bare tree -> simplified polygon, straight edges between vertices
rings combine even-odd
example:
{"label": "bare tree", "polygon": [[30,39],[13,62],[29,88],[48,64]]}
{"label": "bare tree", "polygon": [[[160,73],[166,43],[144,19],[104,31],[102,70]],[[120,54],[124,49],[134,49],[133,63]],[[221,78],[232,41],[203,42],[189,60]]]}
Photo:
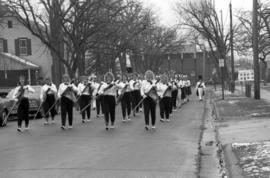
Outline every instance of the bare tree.
{"label": "bare tree", "polygon": [[[60,61],[61,65],[63,63],[72,77],[77,71],[79,75],[83,75],[85,71],[84,68],[85,53],[87,49],[97,43],[97,36],[102,36],[97,34],[108,34],[104,30],[125,7],[123,4],[123,0],[90,0],[84,1],[68,0],[40,0],[37,2],[38,7],[30,0],[7,0],[11,11],[16,15],[17,19],[47,46],[51,51],[56,59],[55,61]],[[68,53],[65,58],[63,54],[63,50]],[[105,35],[101,37],[107,37]]]}
{"label": "bare tree", "polygon": [[[259,44],[258,50],[259,54],[259,58],[263,65],[262,72],[262,78],[265,82],[266,80],[266,73],[267,65],[266,58],[270,53],[270,16],[269,2],[267,3],[260,3],[258,7],[259,7],[258,12],[259,15],[258,20],[258,26],[259,38],[258,40]],[[236,51],[241,55],[245,55],[243,56],[250,55],[252,52],[252,12],[248,11],[239,11],[236,15],[240,23],[239,28],[235,35],[236,40],[235,41]]]}
{"label": "bare tree", "polygon": [[144,33],[143,33],[141,37],[143,53],[144,57],[143,60],[138,60],[138,65],[140,65],[142,71],[145,71],[146,69],[150,69],[156,72],[161,72],[159,71],[160,66],[165,62],[163,61],[167,61],[168,54],[177,53],[177,51],[181,49],[182,46],[185,41],[185,39],[177,37],[177,29],[175,28],[171,28],[155,26],[151,29],[150,29]]}
{"label": "bare tree", "polygon": [[3,22],[3,18],[7,15],[8,11],[7,10],[7,6],[2,2],[4,1],[0,0],[0,26]]}
{"label": "bare tree", "polygon": [[[200,39],[205,39],[209,48],[211,52],[210,55],[213,57],[216,68],[219,69],[218,63],[218,59],[223,58],[221,59],[225,59],[230,49],[229,42],[230,32],[224,30],[223,22],[220,19],[217,12],[212,3],[212,1],[208,0],[200,0],[198,1],[186,1],[184,4],[182,1],[177,4],[177,8],[176,10],[179,16],[181,23],[189,28],[197,34]],[[225,71],[227,71],[226,64],[225,66]],[[219,76],[221,71],[218,70]]]}
{"label": "bare tree", "polygon": [[[115,70],[115,61],[118,57],[121,67],[121,71],[126,71],[126,55],[127,51],[137,52],[139,46],[138,37],[146,30],[151,27],[151,22],[150,20],[152,15],[149,9],[143,8],[142,4],[138,2],[133,0],[125,1],[125,6],[126,8],[122,11],[118,15],[111,24],[107,26],[107,34],[108,32],[107,38],[103,38],[97,43],[97,47],[96,52],[99,51],[96,58],[98,63],[97,66],[101,66],[101,63],[108,62],[109,65],[105,65],[107,71],[109,66],[114,72]],[[98,60],[100,56],[107,57],[109,61],[102,61]],[[103,36],[105,34],[99,34]]]}

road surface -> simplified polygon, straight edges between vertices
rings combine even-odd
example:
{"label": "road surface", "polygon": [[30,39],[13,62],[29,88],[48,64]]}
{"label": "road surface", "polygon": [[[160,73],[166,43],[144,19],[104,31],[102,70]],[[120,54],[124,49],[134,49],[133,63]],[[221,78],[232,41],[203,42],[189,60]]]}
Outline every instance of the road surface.
{"label": "road surface", "polygon": [[[75,111],[75,123],[72,130],[61,131],[60,126],[60,118],[58,115],[56,125],[44,126],[42,120],[30,121],[31,130],[21,133],[16,132],[16,122],[10,122],[6,128],[0,128],[0,178],[93,178],[182,178],[196,177],[196,161],[198,150],[198,145],[200,134],[200,127],[202,123],[204,108],[204,102],[200,102],[193,96],[190,102],[177,111],[173,112],[171,123],[160,123],[157,109],[158,121],[156,125],[156,130],[145,131],[144,126],[143,113],[137,116],[127,123],[121,123],[120,108],[117,109],[117,116],[116,129],[107,131],[106,132],[103,118],[93,118],[92,123],[82,124],[79,115]],[[96,115],[92,112],[92,116]]]}

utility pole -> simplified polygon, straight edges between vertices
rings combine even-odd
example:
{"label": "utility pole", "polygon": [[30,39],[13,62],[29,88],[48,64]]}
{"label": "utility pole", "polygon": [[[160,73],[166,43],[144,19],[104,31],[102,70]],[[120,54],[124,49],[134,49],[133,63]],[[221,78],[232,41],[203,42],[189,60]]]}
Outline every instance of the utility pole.
{"label": "utility pole", "polygon": [[258,4],[257,0],[253,0],[253,35],[253,53],[254,71],[254,99],[260,99],[260,74],[258,58],[259,57],[258,54]]}
{"label": "utility pole", "polygon": [[230,13],[230,40],[231,56],[231,92],[234,93],[235,87],[234,71],[234,52],[233,37],[234,32],[233,31],[233,26],[232,11],[232,6],[231,1],[229,5]]}

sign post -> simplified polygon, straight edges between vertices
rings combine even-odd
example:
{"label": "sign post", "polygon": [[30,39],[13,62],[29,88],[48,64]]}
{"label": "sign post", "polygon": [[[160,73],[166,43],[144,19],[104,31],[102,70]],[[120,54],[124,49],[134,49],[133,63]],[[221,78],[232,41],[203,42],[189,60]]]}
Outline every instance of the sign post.
{"label": "sign post", "polygon": [[221,74],[222,86],[222,100],[224,100],[224,71],[223,73],[224,69],[223,71],[225,65],[224,60],[225,59],[219,59],[219,66],[221,70]]}

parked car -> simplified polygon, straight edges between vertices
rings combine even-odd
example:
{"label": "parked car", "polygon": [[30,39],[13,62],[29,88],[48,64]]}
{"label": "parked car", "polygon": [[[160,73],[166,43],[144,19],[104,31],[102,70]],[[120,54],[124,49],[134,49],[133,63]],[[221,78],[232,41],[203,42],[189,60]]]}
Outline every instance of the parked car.
{"label": "parked car", "polygon": [[[15,101],[12,97],[15,91],[15,88],[11,90],[5,98],[0,98],[0,126],[5,126],[9,120],[13,120],[17,119],[16,114],[17,116],[17,111],[18,105],[16,104],[15,103]],[[29,98],[29,117],[34,117],[34,116],[39,108],[39,107],[41,103],[40,98],[41,86],[32,86],[35,91],[34,93],[30,93]],[[41,117],[41,109],[38,114],[37,118]],[[16,105],[15,106],[12,110],[11,112],[10,110],[14,104]],[[10,112],[9,118],[5,119],[7,116],[9,112]]]}

